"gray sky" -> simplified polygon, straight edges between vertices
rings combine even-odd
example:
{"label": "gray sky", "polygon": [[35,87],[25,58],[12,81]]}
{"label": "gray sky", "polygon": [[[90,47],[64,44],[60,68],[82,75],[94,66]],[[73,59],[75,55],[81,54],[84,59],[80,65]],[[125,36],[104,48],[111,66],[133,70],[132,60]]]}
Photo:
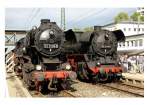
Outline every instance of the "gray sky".
{"label": "gray sky", "polygon": [[[82,28],[97,25],[104,25],[110,23],[114,21],[114,17],[120,12],[125,12],[129,14],[130,15],[137,10],[135,9],[137,8],[67,8],[65,9],[66,21],[66,25],[67,29],[72,28]],[[5,24],[6,24],[5,28],[8,29],[16,29],[29,30],[33,25],[39,26],[40,20],[43,18],[47,18],[51,20],[51,21],[55,21],[60,27],[60,21],[61,17],[60,8],[7,8],[5,11]]]}

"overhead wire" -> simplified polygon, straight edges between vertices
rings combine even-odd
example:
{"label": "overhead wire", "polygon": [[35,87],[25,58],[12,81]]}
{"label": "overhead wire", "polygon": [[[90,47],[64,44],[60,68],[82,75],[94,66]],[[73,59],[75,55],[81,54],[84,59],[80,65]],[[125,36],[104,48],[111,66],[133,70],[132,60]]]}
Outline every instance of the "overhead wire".
{"label": "overhead wire", "polygon": [[108,9],[104,8],[103,9],[96,11],[86,15],[82,18],[81,18],[77,21],[75,22],[70,24],[70,26],[74,27],[81,23],[80,21],[83,21],[84,18],[84,22],[88,17],[95,17],[95,15],[100,14]]}
{"label": "overhead wire", "polygon": [[41,8],[40,9],[40,10],[37,14],[32,22],[32,26],[35,25],[39,24],[41,19],[41,17],[43,14],[43,12]]}
{"label": "overhead wire", "polygon": [[[66,26],[68,24],[69,24],[73,26],[73,25],[81,23],[79,22],[82,21],[82,20],[87,18],[90,17],[96,17],[100,15],[98,14],[100,14],[107,10],[107,8],[103,8],[103,9],[97,11],[93,11],[93,9],[92,9],[88,11],[83,14],[76,17],[67,22]],[[31,10],[31,15],[29,15],[28,19],[26,24],[29,24],[25,26],[27,27],[31,27],[31,25],[35,20],[36,22],[39,21],[39,18],[41,18],[41,15],[39,15],[41,10],[40,8],[36,9],[35,8]],[[112,18],[107,21],[113,21],[114,19],[114,17],[112,17]],[[102,23],[102,24],[106,22],[107,20]]]}
{"label": "overhead wire", "polygon": [[92,16],[92,17],[96,14],[103,11],[105,9],[102,9],[102,10],[90,12],[85,15],[79,17],[75,20],[71,23],[74,24],[84,19]]}
{"label": "overhead wire", "polygon": [[[107,24],[111,22],[114,22],[114,17],[110,18],[110,19],[106,20],[101,23],[102,24],[106,23]],[[129,15],[134,12],[134,10],[128,11],[128,15]],[[106,23],[107,22],[107,23]]]}
{"label": "overhead wire", "polygon": [[34,11],[37,9],[33,8],[30,13],[28,17],[27,18],[25,25],[26,30],[27,29],[30,21],[34,12]]}
{"label": "overhead wire", "polygon": [[[109,19],[102,22],[101,25],[105,25],[103,24],[107,22],[108,25],[108,22],[113,22],[114,21],[114,17],[110,18],[112,19],[109,18]],[[134,10],[130,10],[132,11],[128,11],[128,14],[132,13]],[[100,12],[100,13],[104,12],[106,9],[105,9]],[[94,24],[91,26],[96,25],[100,25],[98,24]],[[79,24],[81,20],[79,21],[78,22],[77,24]],[[95,17],[95,15],[92,15],[92,17]],[[76,24],[75,23],[73,24],[72,25],[72,26]],[[82,18],[82,20],[83,20],[83,19]]]}
{"label": "overhead wire", "polygon": [[[74,22],[71,24],[69,25],[72,25],[79,24],[81,20],[82,21],[84,19],[92,16],[93,17],[99,13],[101,13],[107,10],[105,7],[104,9],[90,13],[86,15],[83,15],[85,16],[81,18],[81,17],[75,22]],[[78,22],[78,23],[77,24],[77,22]]]}
{"label": "overhead wire", "polygon": [[28,28],[30,28],[33,22],[33,20],[34,20],[38,17],[36,17],[38,13],[39,13],[41,9],[39,8],[37,9],[36,10],[32,16],[31,20],[29,22]]}
{"label": "overhead wire", "polygon": [[[92,12],[94,10],[92,9],[88,10],[90,11],[85,12],[85,13],[75,17],[74,18],[67,22],[67,24],[72,22],[80,17],[81,18],[83,16],[85,15],[83,14],[87,14]],[[66,10],[67,10],[67,9],[66,8]],[[66,13],[67,13],[67,12],[66,11]]]}

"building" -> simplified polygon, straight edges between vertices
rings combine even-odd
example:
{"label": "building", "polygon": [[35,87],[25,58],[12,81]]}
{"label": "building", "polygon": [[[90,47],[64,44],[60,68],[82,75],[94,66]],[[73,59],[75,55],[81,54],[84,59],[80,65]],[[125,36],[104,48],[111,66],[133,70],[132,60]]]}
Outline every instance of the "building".
{"label": "building", "polygon": [[108,30],[112,31],[120,29],[123,31],[126,37],[126,41],[124,42],[119,43],[118,46],[118,52],[122,53],[133,54],[139,54],[144,52],[144,44],[143,46],[144,38],[144,23],[142,22],[125,21],[124,21],[123,22],[115,23],[108,24],[103,26],[102,28]]}
{"label": "building", "polygon": [[[128,72],[129,71],[140,72],[140,73],[144,72],[144,24],[145,23],[141,22],[125,21],[124,22],[114,23],[108,24],[102,27],[104,29],[113,31],[116,30],[121,29],[124,33],[126,37],[126,38],[125,42],[118,43],[118,49],[117,47],[118,53],[120,55],[120,59],[122,59],[121,61],[124,66]],[[129,64],[128,66],[129,61],[132,66],[129,66]]]}
{"label": "building", "polygon": [[126,54],[126,53],[131,56],[132,55],[144,55],[144,43],[143,45],[144,39],[144,34],[138,34],[136,35],[126,36],[126,41],[124,42],[118,43],[118,52],[121,54]]}
{"label": "building", "polygon": [[144,7],[140,7],[136,9],[138,10],[136,12],[140,13],[141,16],[144,16]]}
{"label": "building", "polygon": [[144,33],[144,23],[142,22],[126,21],[124,21],[117,23],[113,23],[102,26],[104,27],[101,28],[106,29],[111,31],[115,30],[120,29],[124,32],[125,36],[129,36],[133,35],[142,34]]}

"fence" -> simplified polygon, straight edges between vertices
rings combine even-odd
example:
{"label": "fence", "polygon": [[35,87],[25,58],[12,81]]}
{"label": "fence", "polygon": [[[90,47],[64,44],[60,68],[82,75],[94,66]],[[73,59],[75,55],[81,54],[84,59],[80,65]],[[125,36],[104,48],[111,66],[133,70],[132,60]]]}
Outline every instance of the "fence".
{"label": "fence", "polygon": [[14,53],[11,52],[7,54],[5,58],[5,62],[6,72],[9,73],[14,72],[14,65],[15,67],[14,58]]}

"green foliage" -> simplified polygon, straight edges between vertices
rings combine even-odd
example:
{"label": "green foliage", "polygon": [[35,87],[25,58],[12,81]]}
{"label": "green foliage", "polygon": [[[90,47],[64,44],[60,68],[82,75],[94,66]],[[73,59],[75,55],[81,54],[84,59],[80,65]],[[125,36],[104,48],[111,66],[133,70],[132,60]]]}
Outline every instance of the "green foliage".
{"label": "green foliage", "polygon": [[82,29],[80,28],[75,28],[77,27],[73,28],[73,31],[93,31],[95,29],[92,27],[86,27]]}
{"label": "green foliage", "polygon": [[73,28],[73,31],[81,31],[81,29],[77,28]]}
{"label": "green foliage", "polygon": [[127,13],[123,12],[119,13],[115,18],[115,22],[117,23],[122,21],[126,21],[129,20],[129,17]]}
{"label": "green foliage", "polygon": [[143,23],[144,21],[144,16],[141,16],[140,19]]}
{"label": "green foliage", "polygon": [[86,27],[82,30],[85,31],[93,31],[94,30],[93,27]]}
{"label": "green foliage", "polygon": [[130,20],[135,21],[142,21],[143,23],[144,19],[144,16],[141,16],[141,14],[137,12],[135,12],[129,17],[127,13],[123,12],[119,13],[115,18],[115,22],[117,23],[122,21],[126,21]]}
{"label": "green foliage", "polygon": [[[129,17],[134,21],[141,21],[141,17],[140,13],[135,12]],[[144,22],[144,17],[143,20]]]}

